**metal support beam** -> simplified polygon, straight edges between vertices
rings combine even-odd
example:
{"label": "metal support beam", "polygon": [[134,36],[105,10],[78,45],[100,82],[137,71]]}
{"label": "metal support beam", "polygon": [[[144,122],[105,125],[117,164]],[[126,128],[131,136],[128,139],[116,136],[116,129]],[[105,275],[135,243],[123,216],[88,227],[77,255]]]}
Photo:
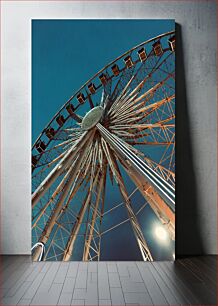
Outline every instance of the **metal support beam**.
{"label": "metal support beam", "polygon": [[63,259],[63,261],[69,261],[73,252],[74,244],[76,240],[78,233],[84,217],[85,213],[86,210],[91,201],[92,189],[96,187],[95,186],[99,178],[99,174],[100,170],[98,168],[98,172],[97,172],[94,180],[89,189],[85,199],[81,208],[78,214],[77,220],[73,227],[72,231],[67,243],[66,248],[64,252]]}
{"label": "metal support beam", "polygon": [[126,161],[121,158],[123,157],[118,154],[117,155],[120,159],[120,161],[124,168],[127,173],[134,183],[139,189],[139,190],[161,222],[165,227],[169,234],[172,240],[175,240],[175,215],[169,207],[156,191],[151,184],[150,185],[143,176],[138,174],[136,170]]}
{"label": "metal support beam", "polygon": [[111,133],[106,129],[99,123],[97,126],[103,137],[113,148],[115,152],[119,152],[122,156],[124,160],[128,160],[129,163],[135,168],[137,172],[144,176],[149,183],[151,184],[164,200],[173,212],[175,212],[175,190],[173,186],[172,186],[157,173],[147,164],[133,152],[123,140],[122,141],[116,136]]}
{"label": "metal support beam", "polygon": [[89,132],[85,132],[79,140],[75,142],[75,143],[72,147],[49,174],[45,179],[38,187],[34,192],[32,196],[32,209],[36,205],[43,195],[47,192],[48,188],[52,185],[57,178],[70,163],[74,159],[76,155],[79,151],[90,138],[94,136],[94,132],[93,130]]}
{"label": "metal support beam", "polygon": [[[109,143],[115,151],[126,171],[135,184],[139,189],[142,194],[160,220],[167,228],[172,239],[175,240],[175,206],[173,210],[168,204],[162,196],[162,193],[159,193],[157,188],[149,181],[148,177],[144,175],[144,171],[139,171],[140,167],[136,167],[136,163],[131,163],[131,161],[128,154],[127,157],[123,152],[122,148],[115,143],[109,137]],[[103,135],[108,141],[108,135],[104,133]],[[160,180],[163,180],[162,176]],[[131,151],[131,156],[133,153]],[[122,140],[122,144],[124,143]],[[156,177],[160,177],[159,175]]]}
{"label": "metal support beam", "polygon": [[[78,159],[76,164],[74,168],[70,173],[69,176],[68,181],[65,185],[63,192],[51,216],[48,221],[42,234],[39,242],[46,244],[49,238],[53,228],[56,222],[56,220],[62,208],[64,202],[68,194],[72,184],[83,161],[83,159],[86,155],[93,137],[95,133],[92,133],[92,137],[89,138],[84,149],[82,150],[81,151]],[[36,261],[38,260],[40,253],[40,246],[35,249],[35,251],[33,255],[33,260]],[[81,150],[81,145],[80,148]]]}
{"label": "metal support beam", "polygon": [[96,221],[97,213],[100,201],[101,194],[104,186],[105,176],[106,166],[104,166],[101,174],[100,181],[98,185],[98,188],[96,201],[93,214],[89,232],[88,237],[88,238],[85,242],[84,248],[83,261],[87,261],[88,259],[89,252],[92,239],[93,239],[93,235],[95,223]]}
{"label": "metal support beam", "polygon": [[140,226],[138,222],[137,218],[131,206],[131,203],[128,194],[126,190],[125,185],[120,172],[119,169],[118,165],[115,158],[107,144],[106,145],[106,142],[104,147],[105,153],[108,157],[108,161],[114,176],[117,181],[121,193],[124,199],[126,208],[133,231],[138,245],[143,259],[145,261],[153,261],[153,259],[149,249],[146,242]]}

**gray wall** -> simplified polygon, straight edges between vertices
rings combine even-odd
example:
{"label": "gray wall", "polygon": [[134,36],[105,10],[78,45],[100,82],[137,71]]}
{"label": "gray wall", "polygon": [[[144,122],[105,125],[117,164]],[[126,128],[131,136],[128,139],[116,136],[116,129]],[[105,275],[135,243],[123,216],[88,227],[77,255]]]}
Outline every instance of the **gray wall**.
{"label": "gray wall", "polygon": [[30,254],[31,236],[30,226],[31,220],[30,195],[31,186],[30,175],[31,121],[31,55],[30,51],[31,41],[31,19],[38,18],[173,18],[177,21],[177,146],[177,253],[182,254],[194,254],[202,252],[213,254],[217,253],[216,240],[216,220],[217,216],[216,207],[216,155],[216,26],[216,6],[215,1],[135,1],[119,2],[111,1],[49,2],[3,1],[2,6],[2,79],[2,174],[1,235],[2,241],[1,252],[5,254]]}

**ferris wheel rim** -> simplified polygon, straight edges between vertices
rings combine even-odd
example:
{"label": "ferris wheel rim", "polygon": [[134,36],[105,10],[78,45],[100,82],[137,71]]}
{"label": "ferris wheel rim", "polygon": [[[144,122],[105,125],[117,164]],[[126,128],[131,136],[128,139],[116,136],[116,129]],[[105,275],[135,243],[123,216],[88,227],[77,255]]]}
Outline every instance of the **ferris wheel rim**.
{"label": "ferris wheel rim", "polygon": [[53,116],[52,118],[44,128],[35,141],[32,146],[32,149],[30,150],[33,150],[40,139],[43,135],[44,132],[48,129],[51,124],[55,119],[76,96],[83,89],[94,79],[104,71],[119,60],[121,59],[128,54],[137,49],[151,42],[164,37],[175,34],[175,30],[167,32],[166,32],[154,37],[147,40],[133,47],[122,54],[106,65],[102,68],[90,78],[76,91],[74,93],[62,106]]}

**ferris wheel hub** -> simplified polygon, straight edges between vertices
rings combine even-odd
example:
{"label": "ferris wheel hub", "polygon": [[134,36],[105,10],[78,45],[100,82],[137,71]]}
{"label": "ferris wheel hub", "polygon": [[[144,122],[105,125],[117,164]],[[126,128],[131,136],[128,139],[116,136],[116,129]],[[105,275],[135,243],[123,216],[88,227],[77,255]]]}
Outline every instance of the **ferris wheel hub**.
{"label": "ferris wheel hub", "polygon": [[87,113],[84,117],[82,121],[82,123],[81,127],[86,130],[88,130],[94,127],[100,120],[102,116],[104,108],[100,106],[96,106]]}

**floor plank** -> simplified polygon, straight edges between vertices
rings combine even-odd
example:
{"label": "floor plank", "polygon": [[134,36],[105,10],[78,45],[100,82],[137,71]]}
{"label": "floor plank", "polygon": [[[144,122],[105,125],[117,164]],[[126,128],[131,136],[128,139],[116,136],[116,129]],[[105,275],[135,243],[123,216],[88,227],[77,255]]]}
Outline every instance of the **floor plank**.
{"label": "floor plank", "polygon": [[146,266],[141,264],[142,263],[138,263],[138,267],[139,271],[141,274],[145,285],[148,291],[152,301],[154,305],[169,305],[166,299],[162,290],[159,286],[153,275]]}
{"label": "floor plank", "polygon": [[165,272],[167,276],[177,289],[184,296],[188,303],[189,304],[193,305],[200,304],[200,299],[197,299],[190,289],[189,286],[186,285],[186,282],[183,282],[180,278],[178,274],[176,273],[175,264],[174,262],[162,262],[164,263],[159,263],[161,269]]}

